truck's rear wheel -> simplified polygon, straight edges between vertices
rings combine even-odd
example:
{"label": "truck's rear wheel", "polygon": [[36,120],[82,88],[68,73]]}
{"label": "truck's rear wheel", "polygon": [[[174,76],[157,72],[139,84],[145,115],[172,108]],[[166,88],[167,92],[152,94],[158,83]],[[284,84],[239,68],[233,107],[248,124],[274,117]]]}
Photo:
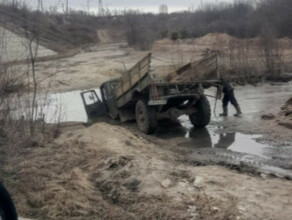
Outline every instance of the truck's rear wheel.
{"label": "truck's rear wheel", "polygon": [[143,132],[147,134],[153,134],[155,131],[157,127],[157,114],[156,110],[152,107],[147,105],[146,101],[142,100],[139,100],[136,105],[136,112],[135,110],[136,116],[136,120],[138,128]]}
{"label": "truck's rear wheel", "polygon": [[211,118],[211,111],[210,104],[206,96],[202,95],[195,105],[196,110],[198,110],[193,114],[188,116],[191,122],[194,126],[198,128],[202,128],[206,127],[209,123]]}

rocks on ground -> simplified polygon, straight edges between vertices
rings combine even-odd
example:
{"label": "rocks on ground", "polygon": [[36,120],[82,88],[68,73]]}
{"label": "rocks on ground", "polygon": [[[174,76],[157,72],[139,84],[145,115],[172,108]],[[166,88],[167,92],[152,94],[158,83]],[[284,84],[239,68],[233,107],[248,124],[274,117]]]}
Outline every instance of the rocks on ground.
{"label": "rocks on ground", "polygon": [[274,114],[270,113],[262,115],[261,119],[262,118],[264,120],[272,120],[276,118],[276,116]]}
{"label": "rocks on ground", "polygon": [[205,184],[205,178],[200,176],[198,176],[195,178],[194,185],[196,188],[203,188]]}
{"label": "rocks on ground", "polygon": [[171,181],[168,179],[166,179],[162,181],[161,184],[164,188],[169,188],[171,185]]}
{"label": "rocks on ground", "polygon": [[264,120],[273,120],[279,125],[288,129],[292,129],[292,97],[281,107],[281,111],[276,115],[275,115],[271,113],[265,114],[261,116],[261,119]]}
{"label": "rocks on ground", "polygon": [[283,120],[279,120],[281,121],[277,123],[285,128],[292,129],[292,96],[285,104],[281,109],[281,112],[279,114],[282,119]]}

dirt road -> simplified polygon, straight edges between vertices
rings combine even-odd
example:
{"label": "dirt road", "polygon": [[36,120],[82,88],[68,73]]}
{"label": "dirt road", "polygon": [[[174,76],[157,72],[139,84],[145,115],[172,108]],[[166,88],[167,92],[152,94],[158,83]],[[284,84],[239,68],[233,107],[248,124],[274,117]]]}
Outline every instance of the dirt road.
{"label": "dirt road", "polygon": [[[241,118],[230,117],[222,119],[213,115],[211,124],[204,130],[199,131],[192,128],[186,117],[179,118],[181,123],[171,126],[162,124],[155,136],[147,136],[137,131],[135,123],[121,123],[107,119],[101,119],[89,127],[79,123],[62,124],[62,132],[60,137],[45,144],[41,143],[33,148],[23,150],[22,157],[15,157],[11,163],[18,172],[12,174],[9,188],[14,197],[21,216],[44,219],[196,219],[290,219],[292,203],[291,160],[291,130],[280,126],[271,127],[267,121],[262,121],[260,116],[267,111],[277,112],[282,104],[292,95],[291,84],[273,86],[266,84],[256,87],[248,86],[236,88],[236,93],[240,101],[244,114]],[[60,60],[41,63],[37,66],[39,81],[44,89],[48,84],[47,78],[52,74],[55,76],[51,86],[56,95],[52,95],[53,102],[62,101],[64,109],[64,121],[77,121],[84,122],[86,119],[79,94],[79,90],[97,88],[105,80],[118,76],[146,54],[134,51],[122,43],[112,43],[89,48],[76,56]],[[163,42],[154,47],[152,68],[163,73],[184,61],[198,57],[201,50],[195,50],[187,44],[183,46],[180,53],[175,53],[177,46],[166,47]],[[204,42],[204,48],[211,45]],[[65,91],[73,91],[69,93],[58,94]]]}
{"label": "dirt road", "polygon": [[[85,178],[89,185],[96,185],[97,192],[102,191],[104,199],[112,201],[118,200],[114,207],[114,217],[129,201],[124,197],[131,196],[141,198],[149,209],[154,212],[153,207],[149,208],[151,202],[144,197],[166,198],[165,211],[171,206],[174,210],[173,216],[183,216],[191,220],[194,214],[199,219],[286,219],[291,213],[286,207],[291,205],[290,199],[292,186],[291,179],[292,163],[291,131],[283,127],[272,128],[265,125],[266,121],[261,120],[261,115],[267,112],[277,112],[284,101],[288,99],[292,92],[291,84],[284,84],[274,85],[264,84],[256,87],[252,86],[236,87],[236,94],[242,106],[244,114],[241,118],[228,117],[223,119],[213,115],[211,124],[204,130],[193,129],[187,117],[180,117],[180,124],[161,124],[155,136],[147,136],[138,131],[135,123],[121,123],[104,118],[87,128],[82,125],[64,127],[62,136],[57,140],[60,145],[68,143],[74,149],[60,149],[58,155],[65,160],[65,155],[82,154],[80,147],[90,151],[89,155],[76,159],[72,158],[73,167],[67,167],[65,172],[78,178]],[[76,121],[85,122],[86,118],[78,91],[59,94],[66,110],[67,115],[65,121]],[[100,161],[101,165],[96,166],[93,152],[103,155]],[[204,178],[202,189],[194,185],[196,178]],[[40,157],[48,158],[48,149]],[[197,211],[193,213],[190,207],[197,207]],[[160,216],[170,217],[163,212]],[[205,92],[211,94],[215,91],[209,90]],[[62,180],[62,175],[54,178]],[[215,101],[210,99],[213,108]],[[219,102],[217,112],[221,110]],[[231,115],[233,110],[230,105]],[[141,213],[147,213],[144,209]],[[83,164],[80,169],[79,163]]]}

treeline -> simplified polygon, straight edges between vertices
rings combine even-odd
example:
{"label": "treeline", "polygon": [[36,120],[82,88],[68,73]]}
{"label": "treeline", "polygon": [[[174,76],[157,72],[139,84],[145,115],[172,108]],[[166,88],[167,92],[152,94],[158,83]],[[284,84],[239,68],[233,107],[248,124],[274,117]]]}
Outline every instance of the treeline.
{"label": "treeline", "polygon": [[249,2],[251,1],[237,1],[232,4],[220,4],[206,5],[204,8],[193,13],[176,14],[176,18],[170,18],[170,20],[174,20],[176,22],[170,22],[168,26],[170,30],[183,31],[185,28],[191,37],[199,37],[212,32],[217,32],[226,33],[233,36],[241,38],[249,38],[259,36],[266,28],[273,29],[278,35],[278,37],[292,37],[292,21],[291,17],[292,9],[292,0],[264,0],[256,5]]}
{"label": "treeline", "polygon": [[147,14],[136,11],[125,11],[119,15],[107,11],[105,16],[90,15],[82,11],[76,11],[70,10],[69,14],[60,13],[57,9],[42,12],[38,11],[30,11],[28,7],[24,5],[0,5],[1,13],[0,20],[12,21],[23,27],[28,24],[33,24],[36,17],[42,22],[40,26],[43,28],[43,37],[69,47],[73,47],[88,43],[94,43],[98,40],[96,37],[96,30],[106,28],[123,30],[126,34],[129,45],[141,49],[149,49],[155,40],[165,38],[177,39],[192,38],[203,36],[209,33],[216,32],[226,33],[239,38],[252,38],[264,34],[265,32],[274,33],[275,37],[292,37],[292,0],[262,0],[255,4],[255,1],[237,0],[230,4],[222,3],[205,5],[204,7],[193,12],[188,11],[168,14]]}
{"label": "treeline", "polygon": [[[168,37],[174,40],[179,39],[200,37],[209,33],[218,32],[225,33],[240,38],[252,38],[264,34],[265,32],[274,33],[276,37],[292,37],[292,0],[264,0],[255,5],[247,1],[237,1],[232,4],[212,4],[206,5],[201,9],[194,12],[188,12],[156,15],[150,14],[145,15],[138,12],[128,12],[125,16],[125,22],[129,44],[144,48],[147,45],[151,45],[151,41],[155,39]],[[147,42],[143,41],[147,38]]]}

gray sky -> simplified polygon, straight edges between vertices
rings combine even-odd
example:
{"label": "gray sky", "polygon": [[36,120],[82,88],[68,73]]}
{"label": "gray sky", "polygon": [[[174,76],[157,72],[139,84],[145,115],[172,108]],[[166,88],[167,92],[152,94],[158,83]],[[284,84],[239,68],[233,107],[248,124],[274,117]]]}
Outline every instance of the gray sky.
{"label": "gray sky", "polygon": [[[191,7],[194,7],[195,9],[201,4],[201,0],[103,0],[105,6],[108,5],[108,7],[112,8],[116,7],[121,8],[134,8],[143,9],[143,11],[159,12],[158,11],[159,5],[164,4],[168,6],[170,12],[176,11],[179,10],[187,10]],[[209,3],[216,2],[216,0],[202,0],[203,3]],[[222,1],[227,2],[231,2],[234,0],[220,0]],[[95,1],[99,1],[97,0],[92,0]]]}
{"label": "gray sky", "polygon": [[[206,3],[223,2],[232,2],[235,0],[102,0],[104,8],[123,10],[126,9],[138,9],[144,12],[152,12],[157,13],[158,11],[159,5],[164,4],[168,6],[170,12],[176,11],[187,10],[192,7],[194,7],[194,9],[198,8],[202,1],[205,5]],[[70,9],[71,8],[83,10],[87,10],[87,0],[68,0]],[[45,7],[53,6],[57,6],[61,10],[63,6],[67,0],[43,0]],[[91,11],[97,11],[98,5],[99,0],[89,0],[90,4]],[[23,1],[28,4],[35,5],[38,0],[18,0]]]}

